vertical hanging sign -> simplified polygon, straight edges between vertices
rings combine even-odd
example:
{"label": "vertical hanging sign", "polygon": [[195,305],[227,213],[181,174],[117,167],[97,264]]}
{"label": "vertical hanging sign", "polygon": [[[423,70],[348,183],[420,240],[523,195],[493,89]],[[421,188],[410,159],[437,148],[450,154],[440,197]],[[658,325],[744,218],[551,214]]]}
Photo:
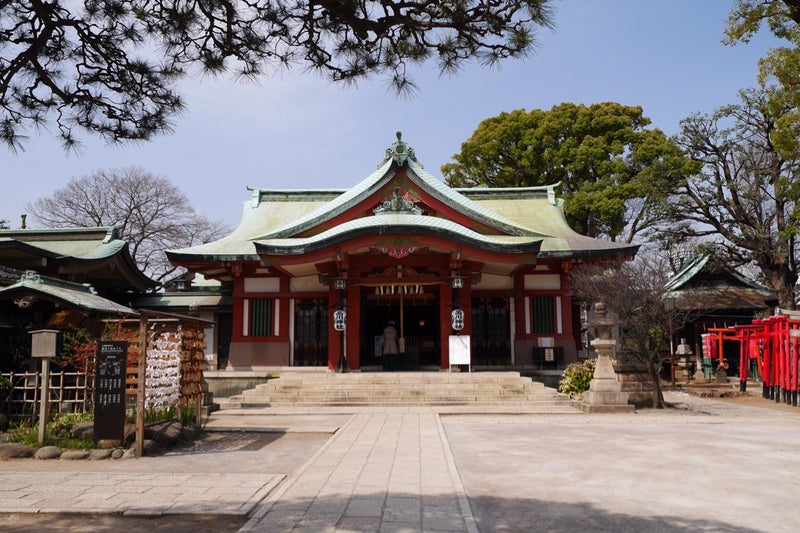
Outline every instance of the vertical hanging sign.
{"label": "vertical hanging sign", "polygon": [[94,412],[94,440],[122,440],[124,436],[125,410],[125,387],[128,346],[128,342],[116,341],[98,341],[95,365]]}

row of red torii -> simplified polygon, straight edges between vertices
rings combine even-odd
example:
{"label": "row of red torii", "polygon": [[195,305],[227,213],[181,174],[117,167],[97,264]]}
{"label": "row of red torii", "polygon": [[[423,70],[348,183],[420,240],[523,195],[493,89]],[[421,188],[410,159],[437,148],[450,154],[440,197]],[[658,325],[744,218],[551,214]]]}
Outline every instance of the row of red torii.
{"label": "row of red torii", "polygon": [[800,312],[780,310],[777,314],[764,319],[755,319],[749,324],[738,325],[722,328],[709,328],[707,333],[702,334],[704,357],[717,361],[721,365],[725,364],[722,345],[723,341],[734,341],[739,343],[739,391],[746,392],[750,363],[754,361],[756,369],[762,380],[762,396],[767,399],[798,406],[798,383],[800,360]]}

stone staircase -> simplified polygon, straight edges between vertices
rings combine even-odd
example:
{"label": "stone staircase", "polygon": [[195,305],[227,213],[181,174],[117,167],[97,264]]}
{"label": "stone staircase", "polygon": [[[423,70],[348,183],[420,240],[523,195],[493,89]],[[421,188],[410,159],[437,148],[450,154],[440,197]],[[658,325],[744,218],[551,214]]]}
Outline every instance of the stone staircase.
{"label": "stone staircase", "polygon": [[371,372],[351,373],[311,372],[286,372],[279,377],[220,402],[223,409],[301,409],[332,408],[349,409],[374,407],[443,408],[458,407],[489,410],[493,408],[513,412],[568,412],[573,409],[573,402],[566,396],[516,372],[483,372],[461,373],[435,372]]}

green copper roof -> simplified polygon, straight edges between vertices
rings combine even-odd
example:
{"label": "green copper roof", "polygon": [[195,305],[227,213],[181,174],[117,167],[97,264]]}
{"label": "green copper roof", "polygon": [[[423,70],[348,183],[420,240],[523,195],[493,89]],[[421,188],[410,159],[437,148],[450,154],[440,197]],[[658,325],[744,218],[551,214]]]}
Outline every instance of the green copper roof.
{"label": "green copper roof", "polygon": [[764,309],[773,305],[777,305],[778,299],[775,292],[742,275],[728,265],[715,260],[712,254],[703,254],[684,262],[681,269],[664,285],[666,297],[674,300],[680,309]]}
{"label": "green copper roof", "polygon": [[[430,230],[444,231],[454,239],[458,236],[465,240],[504,247],[507,251],[522,245],[539,247],[538,257],[564,258],[592,256],[634,256],[639,246],[591,238],[575,233],[566,222],[560,200],[555,197],[555,186],[506,189],[489,188],[453,189],[427,172],[417,160],[413,150],[399,137],[386,152],[386,157],[374,172],[350,189],[290,190],[251,189],[253,198],[244,204],[242,221],[233,233],[215,242],[184,249],[166,251],[172,261],[259,261],[255,241],[260,251],[279,254],[307,249],[344,238],[347,231],[366,232],[379,229],[384,224],[375,218],[392,212],[381,213],[381,209],[369,209],[376,214],[347,222],[312,237],[296,237],[336,218],[384,189],[401,170],[419,192],[453,208],[466,217],[495,230],[499,235],[483,235],[441,217],[417,215],[408,209],[396,222],[411,232],[426,227]],[[421,217],[413,220],[408,217]]]}
{"label": "green copper roof", "polygon": [[131,309],[99,296],[90,285],[78,284],[41,276],[33,271],[26,271],[17,283],[0,290],[0,299],[18,299],[26,297],[39,298],[75,308],[81,311],[113,315],[119,315],[138,316],[137,312]]}
{"label": "green copper roof", "polygon": [[69,257],[77,259],[94,260],[110,257],[118,253],[126,246],[126,242],[118,238],[118,227],[97,227],[93,228],[28,229],[0,230],[0,246],[8,247],[15,243],[30,250],[36,250],[43,255],[54,257]]}
{"label": "green copper roof", "polygon": [[685,261],[680,270],[666,283],[664,287],[666,291],[676,291],[686,286],[694,280],[699,277],[701,273],[716,274],[720,274],[729,280],[742,286],[762,291],[766,294],[774,291],[742,275],[734,269],[722,264],[715,262],[712,254],[703,254],[686,261]]}
{"label": "green copper roof", "polygon": [[555,196],[555,185],[538,187],[514,188],[459,188],[458,192],[489,211],[500,213],[517,224],[536,232],[543,237],[539,257],[548,258],[573,258],[592,256],[634,256],[638,249],[638,245],[620,243],[584,236],[572,230],[567,223],[563,211],[563,201]]}
{"label": "green copper roof", "polygon": [[446,219],[414,214],[381,214],[349,221],[328,230],[307,238],[285,238],[256,240],[256,247],[259,252],[280,255],[295,255],[332,245],[347,239],[363,235],[389,235],[402,233],[424,235],[438,235],[459,242],[491,251],[518,253],[533,253],[539,250],[541,238],[534,236],[507,236],[483,235]]}
{"label": "green copper roof", "polygon": [[[457,210],[464,215],[490,227],[511,235],[536,235],[535,231],[520,226],[496,212],[492,212],[472,201],[425,171],[413,155],[413,149],[399,139],[387,151],[387,156],[377,170],[359,183],[336,198],[304,216],[293,220],[289,224],[257,237],[261,239],[292,237],[322,223],[332,219],[346,211],[351,206],[369,197],[391,181],[397,170],[403,170],[412,182],[429,195]],[[393,155],[398,149],[403,156]]]}
{"label": "green copper roof", "polygon": [[154,287],[159,284],[142,273],[129,253],[128,243],[119,237],[119,227],[114,226],[69,228],[0,230],[0,262],[21,269],[33,268],[41,272],[53,275],[63,267],[69,264],[72,271],[79,270],[85,273],[87,278],[94,278],[99,289],[101,281],[96,275],[103,269],[103,283],[118,286],[128,284],[140,290]]}
{"label": "green copper roof", "polygon": [[287,190],[251,189],[252,195],[251,200],[244,202],[240,224],[232,233],[216,241],[178,250],[166,250],[167,256],[172,260],[187,258],[194,260],[259,261],[252,240],[308,213],[329,202],[343,191]]}

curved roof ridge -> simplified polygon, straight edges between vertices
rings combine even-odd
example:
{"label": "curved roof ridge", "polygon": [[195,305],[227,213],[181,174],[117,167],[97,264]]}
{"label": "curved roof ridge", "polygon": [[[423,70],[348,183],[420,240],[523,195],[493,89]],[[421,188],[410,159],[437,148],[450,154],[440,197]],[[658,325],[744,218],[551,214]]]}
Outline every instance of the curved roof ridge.
{"label": "curved roof ridge", "polygon": [[710,255],[706,254],[702,254],[688,261],[685,261],[681,268],[667,282],[664,287],[665,291],[669,292],[677,289],[683,285],[701,271],[706,264],[710,260]]}
{"label": "curved roof ridge", "polygon": [[503,230],[516,235],[526,235],[537,234],[530,229],[520,225],[501,215],[480,205],[459,192],[458,190],[448,187],[445,183],[426,171],[422,166],[414,162],[410,162],[409,167],[422,181],[440,195],[439,199],[445,203],[456,202],[461,206],[468,209],[467,213],[461,212],[472,216],[488,226]]}
{"label": "curved roof ridge", "polygon": [[[445,183],[426,171],[413,155],[413,150],[399,139],[387,151],[387,156],[378,168],[359,183],[336,198],[302,217],[255,239],[280,238],[287,238],[309,229],[315,225],[334,218],[343,212],[351,205],[370,195],[393,177],[392,169],[402,170],[407,169],[410,174],[409,178],[416,182],[429,194],[443,203],[451,205],[456,204],[458,211],[488,226],[513,235],[536,235],[536,232],[478,204],[459,192],[449,187]],[[253,189],[256,196],[262,189]]]}
{"label": "curved roof ridge", "polygon": [[82,310],[89,310],[109,314],[140,315],[137,311],[100,296],[91,284],[80,284],[40,275],[34,271],[28,270],[22,276],[18,282],[0,290],[0,299],[12,298],[19,293],[33,292],[44,297],[66,303]]}
{"label": "curved roof ridge", "polygon": [[366,196],[372,185],[378,183],[388,175],[390,169],[394,164],[393,159],[388,159],[371,174],[356,185],[333,200],[323,205],[297,220],[262,236],[252,239],[257,240],[267,238],[274,238],[290,236],[308,229],[320,221],[320,217],[324,216],[323,221],[334,217],[345,211],[347,206],[362,196]]}
{"label": "curved roof ridge", "polygon": [[[276,253],[283,249],[288,253],[294,253],[296,248],[304,248],[315,244],[320,245],[346,235],[368,230],[370,235],[379,235],[400,232],[407,228],[441,231],[461,240],[484,245],[489,248],[521,246],[538,250],[542,241],[541,236],[521,236],[487,235],[481,234],[450,220],[422,215],[396,214],[392,213],[354,219],[309,237],[291,238],[269,238],[253,240],[257,249],[267,248]],[[379,232],[371,231],[377,228],[388,228]]]}
{"label": "curved roof ridge", "polygon": [[[678,271],[667,282],[663,288],[668,292],[674,291],[680,288],[700,273],[706,266],[712,258],[713,254],[704,253],[690,260],[686,261]],[[744,285],[758,291],[775,292],[769,288],[745,276],[733,268],[726,264],[722,264],[720,269]]]}

